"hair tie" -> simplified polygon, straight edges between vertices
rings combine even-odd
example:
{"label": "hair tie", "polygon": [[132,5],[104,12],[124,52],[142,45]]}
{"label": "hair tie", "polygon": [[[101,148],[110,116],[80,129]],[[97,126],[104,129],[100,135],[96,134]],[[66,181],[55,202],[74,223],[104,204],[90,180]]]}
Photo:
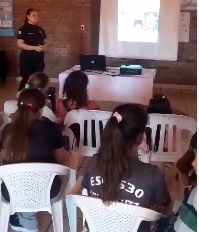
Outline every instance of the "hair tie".
{"label": "hair tie", "polygon": [[30,87],[30,85],[29,84],[25,84],[25,89],[29,89]]}
{"label": "hair tie", "polygon": [[122,120],[122,116],[117,112],[115,112],[112,117],[116,117],[116,118],[119,124]]}
{"label": "hair tie", "polygon": [[27,107],[32,108],[33,106],[33,104],[32,103],[29,103],[28,102]]}

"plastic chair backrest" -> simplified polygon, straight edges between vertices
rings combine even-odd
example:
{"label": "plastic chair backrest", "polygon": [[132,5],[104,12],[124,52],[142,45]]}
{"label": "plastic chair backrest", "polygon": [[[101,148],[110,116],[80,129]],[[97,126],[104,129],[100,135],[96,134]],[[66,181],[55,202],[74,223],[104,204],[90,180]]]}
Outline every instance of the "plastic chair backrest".
{"label": "plastic chair backrest", "polygon": [[[189,117],[179,115],[167,114],[149,114],[148,117],[148,122],[147,127],[151,128],[152,149],[151,160],[152,161],[175,162],[183,155],[182,146],[182,132],[184,131],[188,131],[189,133],[189,138],[185,145],[186,145],[186,149],[188,149],[191,136],[197,131],[197,124],[195,120]],[[154,145],[157,145],[157,136],[159,136],[159,140],[158,147]],[[165,148],[165,140],[167,140],[166,151]],[[159,129],[159,134],[158,131],[158,127]]]}
{"label": "plastic chair backrest", "polygon": [[69,223],[71,224],[73,219],[70,215],[70,209],[72,209],[72,206],[75,205],[80,208],[82,212],[84,217],[88,224],[90,232],[102,232],[106,231],[113,232],[134,232],[138,230],[140,224],[142,220],[149,221],[156,221],[163,217],[162,215],[156,212],[149,209],[131,205],[115,202],[108,206],[103,203],[101,199],[90,197],[75,195],[68,195],[66,198],[68,214],[69,214]]}
{"label": "plastic chair backrest", "polygon": [[[68,112],[65,118],[64,122],[65,128],[64,135],[67,135],[68,128],[73,124],[76,123],[80,125],[80,139],[79,143],[78,152],[80,155],[87,156],[91,156],[96,153],[97,153],[101,142],[101,135],[104,128],[107,122],[111,116],[112,114],[111,112],[103,111],[81,109],[75,110]],[[70,141],[72,141],[71,138]]]}
{"label": "plastic chair backrest", "polygon": [[[9,116],[14,113],[15,113],[18,108],[17,104],[17,100],[9,100],[4,103],[4,113],[8,115]],[[51,121],[57,123],[58,123],[58,119],[57,118],[53,112],[49,107],[45,106],[43,110],[43,112],[42,116],[46,117],[47,118]]]}
{"label": "plastic chair backrest", "polygon": [[17,104],[17,100],[9,100],[10,101],[6,101],[4,104],[4,113],[8,115],[9,116],[11,114],[15,113],[18,108]]}
{"label": "plastic chair backrest", "polygon": [[50,192],[53,180],[56,175],[68,175],[70,170],[70,169],[64,166],[56,164],[36,163],[22,163],[20,164],[12,164],[0,166],[0,180],[4,182],[8,190],[10,198],[11,210],[12,213],[19,212],[24,212],[49,211],[51,207],[50,200]]}
{"label": "plastic chair backrest", "polygon": [[55,123],[58,123],[58,119],[53,112],[49,107],[45,106],[43,110],[43,112],[42,116],[43,116],[47,118],[51,121]]}

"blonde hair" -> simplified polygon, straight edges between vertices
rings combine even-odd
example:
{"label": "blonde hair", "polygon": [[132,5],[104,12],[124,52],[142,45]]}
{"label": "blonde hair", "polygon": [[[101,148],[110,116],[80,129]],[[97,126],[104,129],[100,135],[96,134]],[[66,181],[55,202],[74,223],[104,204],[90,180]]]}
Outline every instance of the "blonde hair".
{"label": "blonde hair", "polygon": [[29,88],[33,89],[37,89],[42,90],[46,88],[49,82],[49,78],[45,73],[41,72],[37,72],[33,74],[32,74],[29,79],[27,84],[29,85]]}

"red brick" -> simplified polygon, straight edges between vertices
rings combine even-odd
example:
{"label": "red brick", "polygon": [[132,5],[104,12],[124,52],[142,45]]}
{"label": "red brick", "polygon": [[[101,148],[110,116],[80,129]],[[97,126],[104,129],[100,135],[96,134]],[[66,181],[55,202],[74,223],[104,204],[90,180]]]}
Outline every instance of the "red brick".
{"label": "red brick", "polygon": [[[84,51],[89,54],[90,50],[90,0],[31,0],[19,0],[14,2],[14,18],[15,34],[19,27],[23,25],[25,17],[25,13],[28,8],[34,8],[38,11],[40,20],[39,25],[43,27],[46,32],[48,38],[49,44],[48,51],[46,51],[45,59],[46,61],[46,68],[45,70],[50,77],[58,77],[59,72],[66,70],[68,67],[79,63],[79,54],[81,53],[80,44],[80,35],[81,37],[80,25],[83,24],[86,26],[86,31],[84,38],[84,42],[85,46]],[[11,76],[15,76],[19,75],[18,65],[18,61],[19,51],[16,46],[16,37],[8,38],[10,37],[0,37],[0,49],[6,50],[7,55],[11,65],[10,74]]]}

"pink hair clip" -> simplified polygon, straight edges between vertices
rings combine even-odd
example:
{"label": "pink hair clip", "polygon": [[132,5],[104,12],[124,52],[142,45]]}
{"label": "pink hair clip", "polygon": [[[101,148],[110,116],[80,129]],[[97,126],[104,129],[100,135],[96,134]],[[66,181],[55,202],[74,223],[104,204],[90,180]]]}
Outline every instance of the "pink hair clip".
{"label": "pink hair clip", "polygon": [[112,117],[116,117],[116,118],[119,124],[122,120],[122,116],[117,112],[115,112]]}

